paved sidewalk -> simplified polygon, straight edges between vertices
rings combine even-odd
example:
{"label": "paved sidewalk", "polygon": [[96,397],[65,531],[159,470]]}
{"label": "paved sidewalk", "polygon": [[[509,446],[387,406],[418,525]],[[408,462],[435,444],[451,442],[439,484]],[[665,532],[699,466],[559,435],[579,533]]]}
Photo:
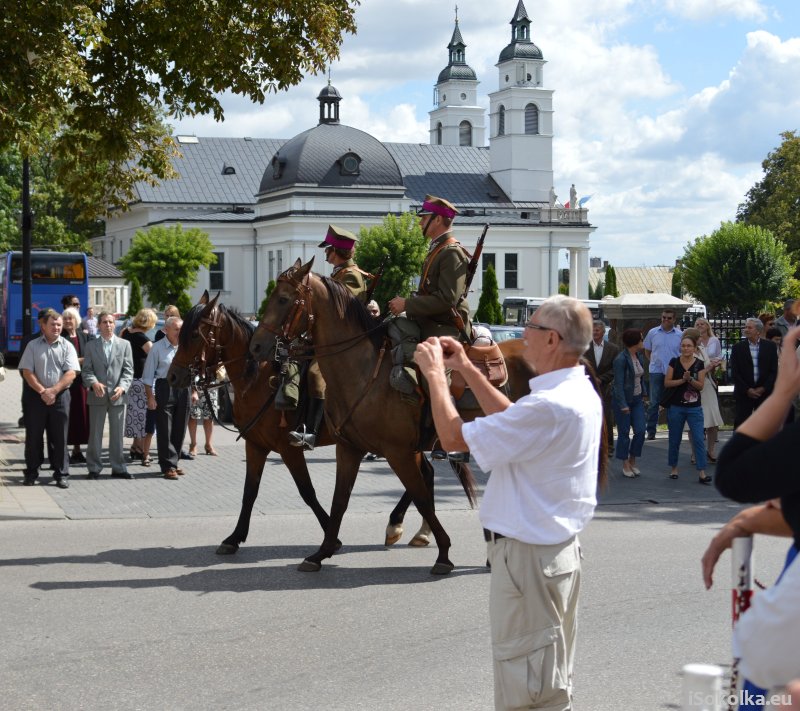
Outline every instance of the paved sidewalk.
{"label": "paved sidewalk", "polygon": [[[239,516],[245,470],[245,449],[243,441],[236,441],[236,433],[215,427],[214,445],[220,456],[214,457],[200,453],[195,460],[181,462],[187,474],[176,481],[163,480],[156,464],[147,469],[135,463],[128,466],[134,480],[110,479],[107,465],[100,480],[88,481],[86,465],[71,466],[70,489],[57,489],[45,469],[40,476],[40,486],[22,487],[24,460],[24,432],[16,426],[20,413],[21,379],[15,370],[8,368],[0,400],[0,441],[8,465],[0,469],[0,519],[49,518],[85,519],[183,517],[218,515]],[[704,503],[722,500],[715,488],[698,484],[696,474],[690,465],[688,443],[684,440],[680,464],[681,478],[677,481],[668,479],[666,432],[659,432],[657,440],[646,442],[643,457],[638,461],[643,476],[634,480],[622,477],[620,464],[612,459],[610,463],[610,485],[601,497],[601,505]],[[364,512],[389,512],[402,494],[402,487],[384,460],[363,463],[351,497],[349,510]],[[299,513],[307,510],[289,473],[278,456],[272,453],[267,461],[253,515]],[[333,447],[324,447],[307,454],[308,467],[320,501],[325,508],[329,508],[335,480],[335,452]],[[436,463],[436,507],[443,510],[461,510],[469,508],[463,490],[447,464]],[[486,475],[472,465],[481,492],[486,482]],[[203,435],[199,432],[199,449],[202,453]],[[714,469],[712,464],[707,471],[713,476]]]}

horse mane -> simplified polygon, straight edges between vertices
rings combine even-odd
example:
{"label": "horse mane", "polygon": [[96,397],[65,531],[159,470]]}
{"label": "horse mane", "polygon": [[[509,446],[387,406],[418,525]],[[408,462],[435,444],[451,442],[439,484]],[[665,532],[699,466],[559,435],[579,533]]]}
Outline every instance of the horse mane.
{"label": "horse mane", "polygon": [[339,317],[362,328],[368,335],[376,349],[380,348],[384,339],[384,328],[376,328],[382,324],[380,319],[371,315],[362,301],[354,296],[347,287],[329,277],[319,276],[328,291]]}
{"label": "horse mane", "polygon": [[[249,342],[256,328],[236,309],[231,307],[227,307],[223,304],[219,303],[215,306],[223,316],[227,317],[232,321],[234,329],[239,331],[239,335]],[[191,339],[191,334],[198,325],[201,317],[206,308],[206,304],[196,304],[186,315],[179,336],[179,345],[187,347]]]}

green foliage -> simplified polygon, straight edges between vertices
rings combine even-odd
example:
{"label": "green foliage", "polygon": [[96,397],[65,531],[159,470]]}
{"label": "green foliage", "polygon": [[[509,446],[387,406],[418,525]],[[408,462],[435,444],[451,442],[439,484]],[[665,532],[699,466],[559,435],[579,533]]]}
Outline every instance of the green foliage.
{"label": "green foliage", "polygon": [[785,244],[774,237],[769,231],[762,228],[738,223],[724,222],[712,235],[699,237],[685,247],[682,262],[682,276],[684,288],[708,307],[711,312],[727,309],[734,309],[740,312],[757,313],[765,303],[779,300],[786,292],[792,272],[791,264]]}
{"label": "green foliage", "polygon": [[675,267],[672,275],[671,288],[671,295],[679,299],[683,299],[683,284],[682,267],[679,265]]}
{"label": "green foliage", "polygon": [[[92,251],[88,240],[103,233],[102,222],[79,219],[63,187],[58,180],[58,160],[49,153],[45,152],[30,159],[31,191],[31,208],[34,214],[34,224],[31,243],[35,247],[44,247],[59,251]],[[21,213],[22,157],[16,148],[10,147],[0,153],[0,251],[21,248],[21,232],[17,216]]]}
{"label": "green foliage", "polygon": [[193,307],[194,305],[190,297],[187,292],[182,292],[177,298],[174,303],[181,315],[187,314]]}
{"label": "green foliage", "polygon": [[138,280],[134,278],[129,280],[130,289],[129,304],[126,316],[133,317],[143,308],[143,304],[141,288]]}
{"label": "green foliage", "polygon": [[259,322],[263,316],[266,309],[269,298],[276,285],[276,281],[272,278],[268,283],[265,292],[265,296],[260,305],[258,311],[256,315],[256,318]]}
{"label": "green foliage", "polygon": [[603,298],[604,294],[604,282],[601,278],[597,283],[595,288],[593,289],[590,282],[588,290],[589,298],[592,299],[599,300]]}
{"label": "green foliage", "polygon": [[423,262],[428,248],[428,243],[419,226],[417,217],[409,212],[398,216],[389,214],[384,219],[382,224],[367,229],[362,226],[356,248],[355,259],[361,269],[376,274],[386,256],[390,255],[382,277],[375,290],[373,296],[381,308],[381,313],[385,313],[388,301],[395,296],[408,297],[412,288],[412,278],[420,276]]}
{"label": "green foliage", "polygon": [[604,287],[604,295],[609,295],[615,297],[619,296],[616,279],[616,275],[614,267],[607,263],[605,274]]}
{"label": "green foliage", "polygon": [[283,90],[324,69],[338,54],[343,35],[355,31],[354,12],[359,0],[225,0],[128,2],[121,0],[85,0],[81,2],[2,2],[3,29],[0,40],[3,74],[0,84],[0,147],[17,145],[25,156],[39,155],[42,132],[57,135],[55,150],[71,179],[66,191],[83,187],[106,191],[112,202],[123,204],[132,198],[135,181],[169,178],[174,145],[160,118],[212,114],[217,122],[225,118],[218,98],[225,90],[262,104],[269,92]]}
{"label": "green foliage", "polygon": [[562,295],[569,295],[569,285],[564,283],[560,283],[558,289],[558,293]]}
{"label": "green foliage", "polygon": [[485,271],[481,293],[477,310],[475,314],[475,320],[483,323],[494,324],[503,324],[503,315],[502,306],[499,301],[499,294],[498,283],[495,271],[494,266],[490,263]]}
{"label": "green foliage", "polygon": [[136,279],[147,294],[149,301],[160,309],[171,303],[175,304],[197,282],[197,272],[201,266],[208,267],[216,261],[208,235],[197,228],[184,231],[179,223],[171,227],[154,227],[146,232],[137,231],[130,248],[118,265],[128,281]]}
{"label": "green foliage", "polygon": [[770,153],[762,163],[764,178],[753,186],[747,194],[744,202],[738,206],[737,221],[752,226],[759,226],[771,231],[773,235],[787,245],[788,252],[795,267],[795,275],[800,277],[800,197],[800,138],[795,131],[788,131],[781,134],[783,141],[776,150]]}

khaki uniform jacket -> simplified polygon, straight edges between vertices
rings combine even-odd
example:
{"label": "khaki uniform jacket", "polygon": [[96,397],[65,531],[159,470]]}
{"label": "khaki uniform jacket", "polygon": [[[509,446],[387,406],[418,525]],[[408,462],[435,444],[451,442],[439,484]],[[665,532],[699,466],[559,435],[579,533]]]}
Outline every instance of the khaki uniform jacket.
{"label": "khaki uniform jacket", "polygon": [[429,252],[423,264],[422,273],[425,283],[420,283],[418,293],[406,299],[406,316],[419,324],[423,340],[432,336],[450,335],[457,338],[461,335],[455,325],[451,310],[454,305],[462,318],[467,332],[470,330],[469,309],[466,299],[461,300],[465,288],[469,261],[466,253],[459,243],[455,243],[448,245],[434,254],[441,243],[452,237],[452,233],[445,233],[431,242]]}
{"label": "khaki uniform jacket", "polygon": [[350,259],[338,266],[333,272],[331,278],[347,287],[355,297],[365,303],[368,289],[365,277],[369,275],[364,272]]}

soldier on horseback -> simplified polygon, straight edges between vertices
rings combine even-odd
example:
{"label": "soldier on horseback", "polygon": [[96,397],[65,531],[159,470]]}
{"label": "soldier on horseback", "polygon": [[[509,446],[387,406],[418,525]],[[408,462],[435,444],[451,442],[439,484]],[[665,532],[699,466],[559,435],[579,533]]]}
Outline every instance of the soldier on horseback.
{"label": "soldier on horseback", "polygon": [[[318,245],[325,250],[326,261],[333,266],[331,278],[347,287],[355,297],[365,303],[368,291],[367,281],[372,279],[372,275],[360,269],[353,259],[356,236],[349,231],[334,225],[329,225],[325,239]],[[313,450],[316,442],[316,438],[322,418],[325,393],[325,384],[315,359],[309,366],[307,377],[310,399],[303,422],[296,431],[290,432],[290,445]]]}

